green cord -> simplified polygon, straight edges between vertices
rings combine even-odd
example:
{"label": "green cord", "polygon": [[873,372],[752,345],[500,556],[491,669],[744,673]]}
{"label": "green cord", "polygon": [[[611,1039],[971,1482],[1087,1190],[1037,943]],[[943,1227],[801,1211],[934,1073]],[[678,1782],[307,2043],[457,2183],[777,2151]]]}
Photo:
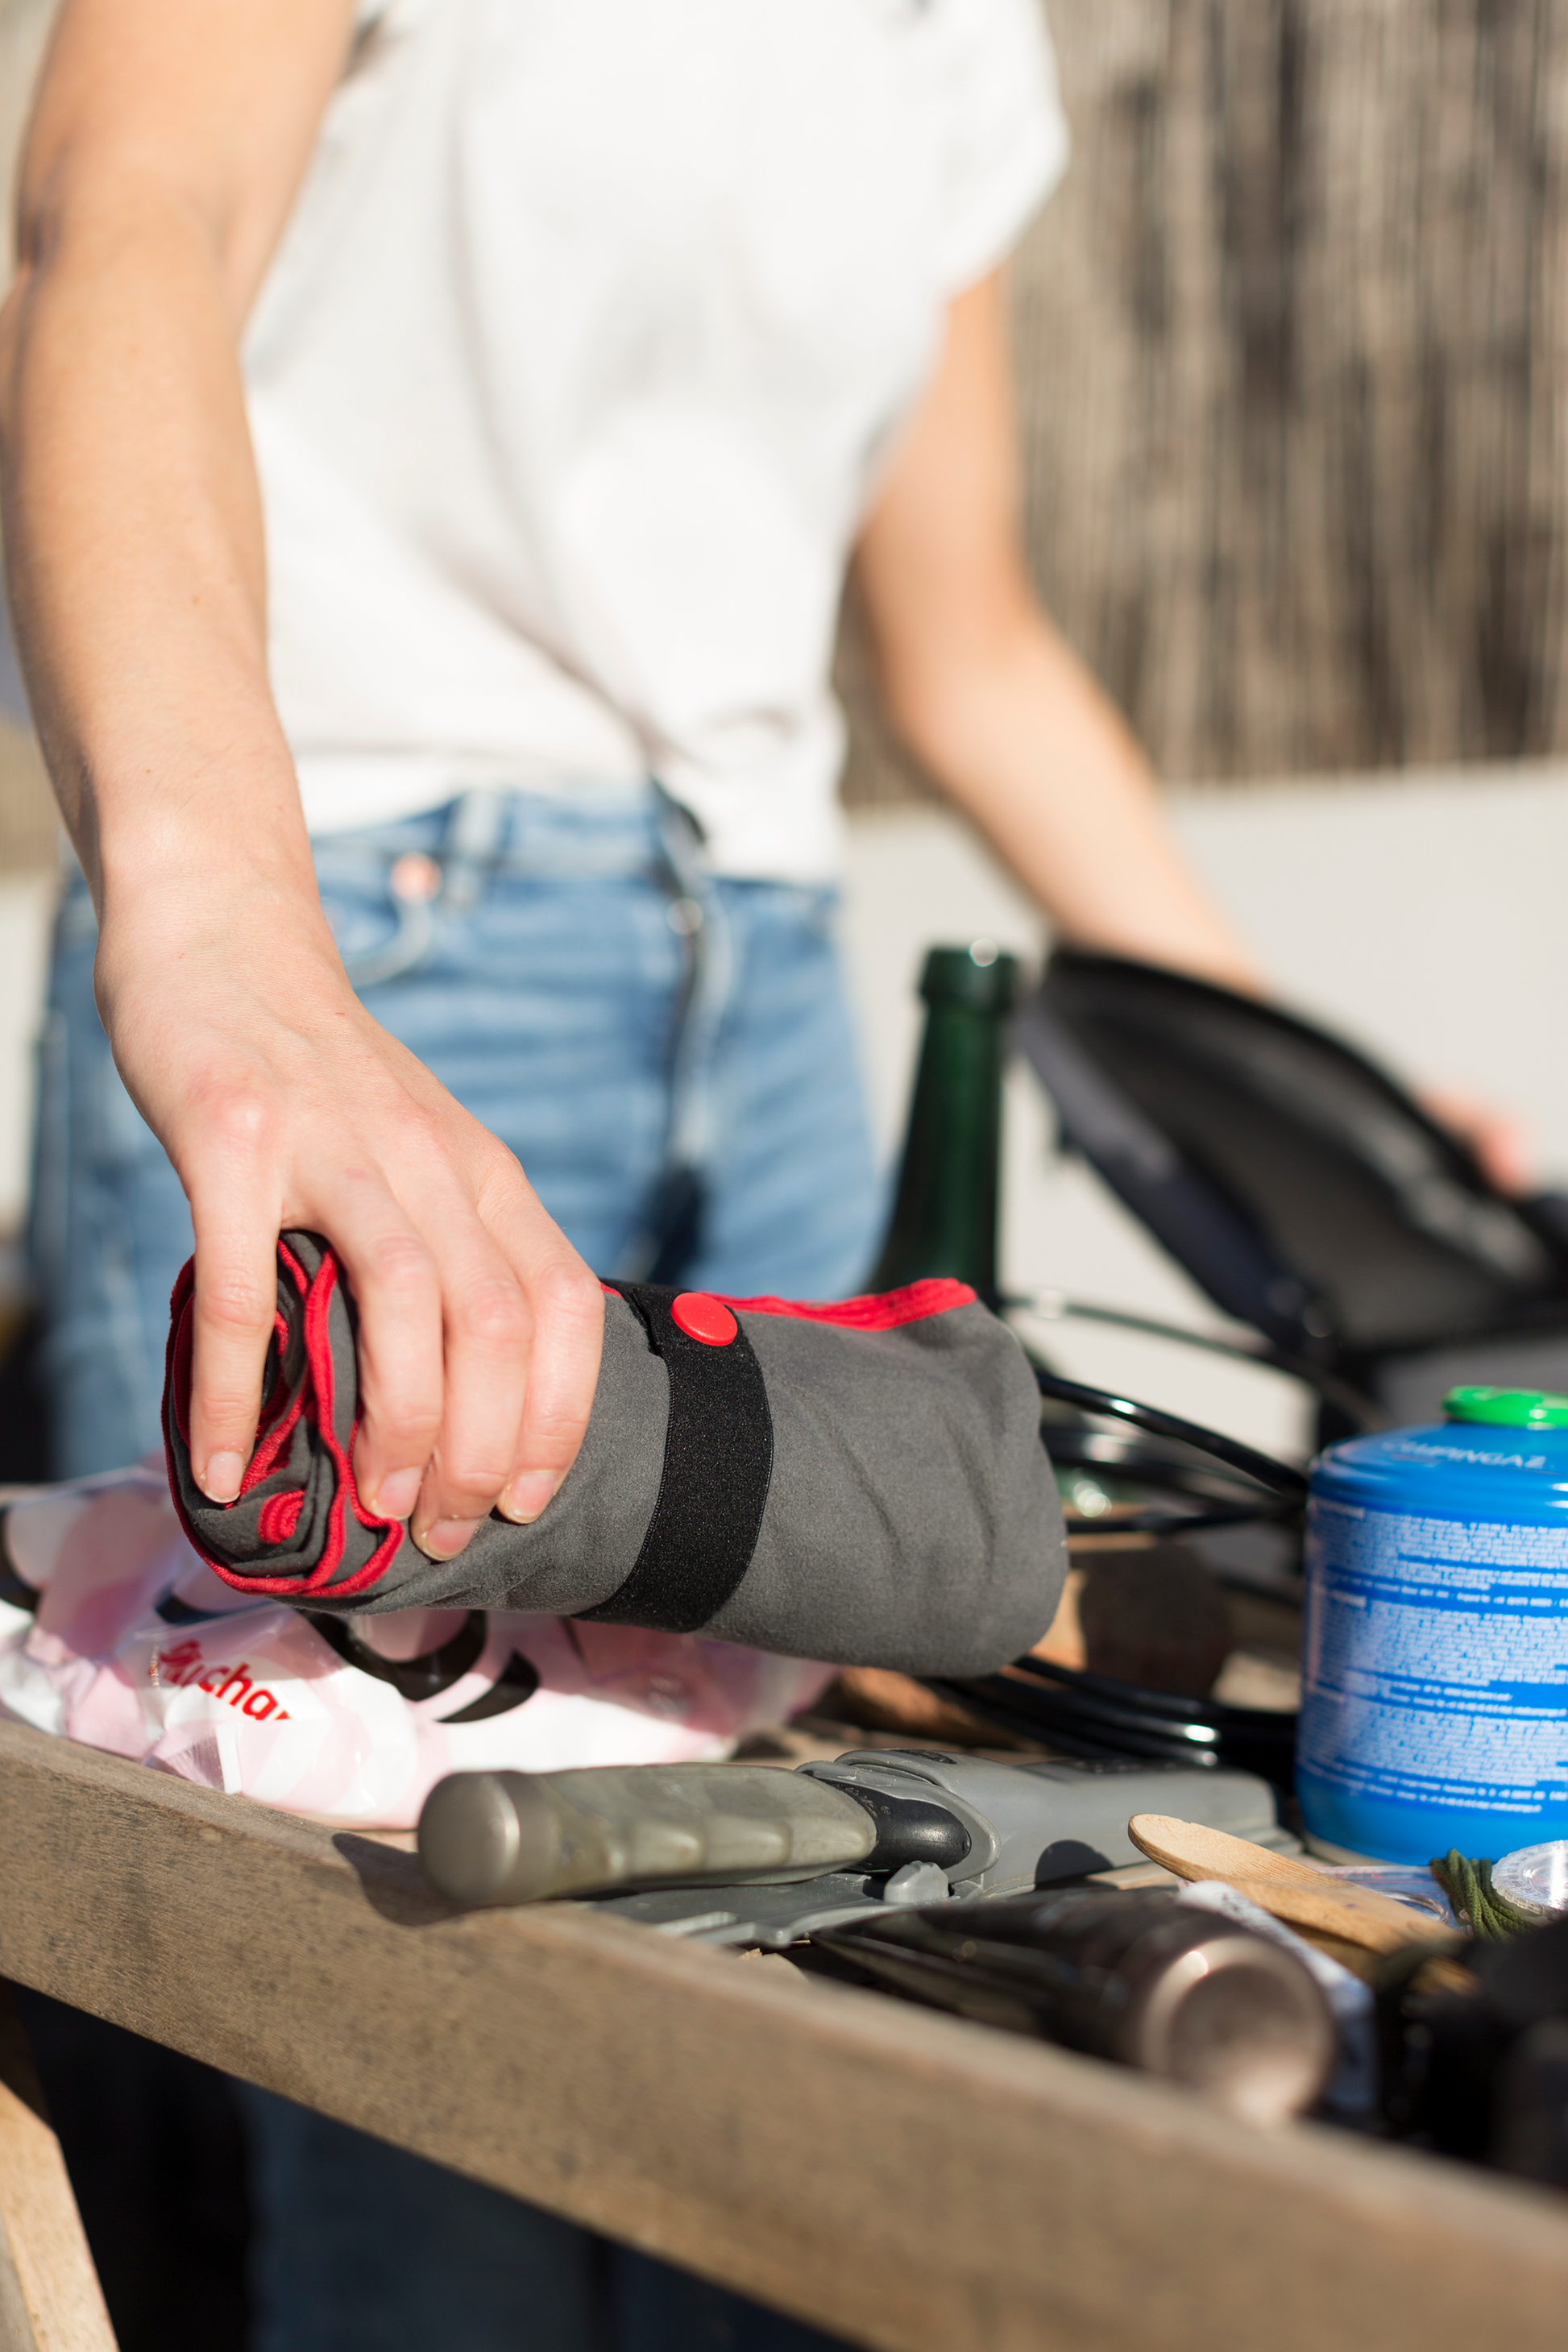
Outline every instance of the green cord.
{"label": "green cord", "polygon": [[1454,1848],[1445,1857],[1432,1860],[1429,1865],[1433,1875],[1447,1895],[1455,1911],[1467,1919],[1473,1933],[1482,1940],[1502,1941],[1542,1923],[1533,1916],[1517,1906],[1493,1886],[1490,1859],[1469,1860]]}

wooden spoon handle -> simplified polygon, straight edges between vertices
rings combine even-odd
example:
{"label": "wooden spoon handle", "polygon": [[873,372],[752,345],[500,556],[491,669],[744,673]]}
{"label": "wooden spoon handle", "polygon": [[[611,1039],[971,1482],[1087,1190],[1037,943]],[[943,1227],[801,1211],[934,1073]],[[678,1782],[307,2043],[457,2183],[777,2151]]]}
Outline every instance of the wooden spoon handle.
{"label": "wooden spoon handle", "polygon": [[[1248,1881],[1238,1876],[1226,1881],[1273,1916],[1292,1926],[1321,1931],[1378,1954],[1387,1954],[1424,1941],[1447,1948],[1460,1941],[1435,1917],[1425,1917],[1411,1906],[1368,1895],[1364,1890],[1341,1892],[1327,1881],[1322,1891],[1273,1879]],[[1382,1906],[1376,1912],[1370,1907],[1375,1900]]]}
{"label": "wooden spoon handle", "polygon": [[1152,1859],[1187,1880],[1217,1880],[1235,1886],[1272,1915],[1294,1925],[1313,1927],[1376,1952],[1390,1952],[1423,1940],[1451,1947],[1454,1936],[1438,1919],[1376,1891],[1340,1882],[1297,1861],[1208,1827],[1167,1817],[1139,1814],[1128,1822],[1129,1838]]}
{"label": "wooden spoon handle", "polygon": [[1185,1879],[1223,1878],[1234,1871],[1242,1871],[1250,1878],[1319,1884],[1321,1874],[1304,1864],[1211,1827],[1176,1818],[1143,1813],[1132,1817],[1128,1825],[1129,1837],[1146,1854]]}

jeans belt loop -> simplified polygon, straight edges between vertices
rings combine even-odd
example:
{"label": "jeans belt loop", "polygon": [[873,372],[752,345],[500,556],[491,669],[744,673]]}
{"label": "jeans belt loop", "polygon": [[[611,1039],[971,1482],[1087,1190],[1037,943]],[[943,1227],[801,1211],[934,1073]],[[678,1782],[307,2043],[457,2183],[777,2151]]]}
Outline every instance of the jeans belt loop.
{"label": "jeans belt loop", "polygon": [[440,862],[443,871],[442,905],[458,915],[468,911],[478,899],[488,874],[497,861],[505,833],[510,796],[489,787],[470,787],[452,803]]}

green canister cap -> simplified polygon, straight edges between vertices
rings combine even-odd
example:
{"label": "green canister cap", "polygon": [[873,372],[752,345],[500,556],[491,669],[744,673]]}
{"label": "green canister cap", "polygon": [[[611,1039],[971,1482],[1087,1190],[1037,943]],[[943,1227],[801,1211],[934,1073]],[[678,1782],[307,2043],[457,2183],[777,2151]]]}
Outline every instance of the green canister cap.
{"label": "green canister cap", "polygon": [[1476,1385],[1452,1388],[1444,1398],[1444,1412],[1447,1420],[1526,1429],[1568,1429],[1568,1395],[1526,1389]]}

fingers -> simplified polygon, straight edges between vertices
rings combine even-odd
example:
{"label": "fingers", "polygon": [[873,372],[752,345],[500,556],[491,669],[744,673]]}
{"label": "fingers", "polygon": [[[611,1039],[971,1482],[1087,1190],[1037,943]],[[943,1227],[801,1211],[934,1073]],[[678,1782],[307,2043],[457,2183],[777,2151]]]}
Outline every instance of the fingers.
{"label": "fingers", "polygon": [[1528,1194],[1538,1186],[1535,1139],[1528,1123],[1503,1111],[1489,1109],[1480,1117],[1466,1137],[1487,1176],[1499,1192],[1520,1196]]}
{"label": "fingers", "polygon": [[1524,1194],[1538,1182],[1535,1139],[1528,1122],[1509,1108],[1463,1087],[1442,1084],[1423,1086],[1416,1096],[1425,1109],[1460,1139],[1475,1156],[1491,1183],[1504,1192]]}
{"label": "fingers", "polygon": [[406,1519],[414,1510],[440,1429],[444,1399],[442,1276],[435,1255],[380,1176],[357,1169],[341,1174],[323,1201],[321,1221],[344,1265],[359,1314],[360,1425],[354,1457],[355,1481],[366,1507],[385,1517]]}
{"label": "fingers", "polygon": [[[547,1237],[531,1232],[534,1255],[528,1294],[534,1320],[521,1424],[508,1484],[498,1507],[512,1521],[526,1524],[539,1516],[569,1471],[585,1435],[596,1389],[603,1349],[605,1297],[597,1279],[551,1224]],[[529,1226],[549,1223],[531,1192]]]}
{"label": "fingers", "polygon": [[473,1244],[446,1265],[446,1385],[441,1432],[411,1524],[416,1539],[432,1557],[447,1559],[459,1551],[500,1497],[513,1458],[527,1381],[532,1320],[522,1283],[487,1234],[476,1227]]}
{"label": "fingers", "polygon": [[224,1187],[222,1213],[214,1213],[199,1192],[193,1193],[195,1277],[190,1427],[191,1465],[195,1482],[211,1500],[225,1504],[237,1498],[254,1445],[260,1408],[262,1374],[277,1307],[276,1209],[264,1199],[239,1201]]}
{"label": "fingers", "polygon": [[472,1252],[448,1290],[446,1355],[447,1385],[441,1436],[413,1521],[416,1540],[435,1558],[454,1558],[493,1508],[520,1524],[539,1517],[569,1469],[585,1433],[597,1380],[603,1328],[603,1297],[596,1281],[544,1213],[517,1171],[502,1234],[484,1252]]}
{"label": "fingers", "polygon": [[377,1514],[409,1519],[415,1540],[434,1558],[453,1559],[494,1508],[520,1524],[538,1517],[567,1473],[585,1433],[597,1381],[603,1328],[603,1296],[596,1280],[542,1208],[515,1161],[498,1149],[499,1165],[479,1204],[466,1186],[437,1184],[421,1200],[416,1220],[369,1173],[335,1184],[319,1219],[343,1259],[358,1307],[362,1416],[354,1467],[361,1496]]}
{"label": "fingers", "polygon": [[215,1143],[210,1124],[203,1138],[201,1181],[191,1186],[197,1236],[192,1423],[192,1469],[203,1491],[220,1503],[237,1498],[255,1442],[262,1371],[276,1310],[276,1238],[280,1225],[301,1224],[323,1233],[336,1246],[357,1306],[361,1414],[353,1469],[362,1501],[380,1517],[409,1520],[415,1538],[435,1558],[452,1559],[495,1507],[520,1524],[539,1517],[575,1459],[590,1416],[602,1349],[603,1297],[596,1281],[539,1203],[513,1158],[449,1106],[451,1118],[403,1143],[400,1183],[384,1157],[362,1151],[348,1167],[321,1153],[307,1183],[275,1188],[257,1176],[270,1160],[259,1132]]}
{"label": "fingers", "polygon": [[294,1225],[322,1234],[338,1250],[357,1306],[361,1381],[355,1475],[362,1499],[384,1517],[411,1518],[416,1537],[449,1558],[498,1502],[518,1521],[536,1517],[572,1465],[591,1413],[602,1340],[603,1300],[595,1279],[541,1206],[514,1159],[348,995],[340,965],[325,980],[317,941],[280,966],[274,899],[267,898],[267,935],[255,955],[203,933],[184,957],[143,959],[134,940],[110,1019],[126,1080],[169,1153],[189,1196],[196,1235],[190,1435],[193,1476],[213,1501],[236,1500],[255,1445],[263,1370],[277,1309],[277,1234]]}

